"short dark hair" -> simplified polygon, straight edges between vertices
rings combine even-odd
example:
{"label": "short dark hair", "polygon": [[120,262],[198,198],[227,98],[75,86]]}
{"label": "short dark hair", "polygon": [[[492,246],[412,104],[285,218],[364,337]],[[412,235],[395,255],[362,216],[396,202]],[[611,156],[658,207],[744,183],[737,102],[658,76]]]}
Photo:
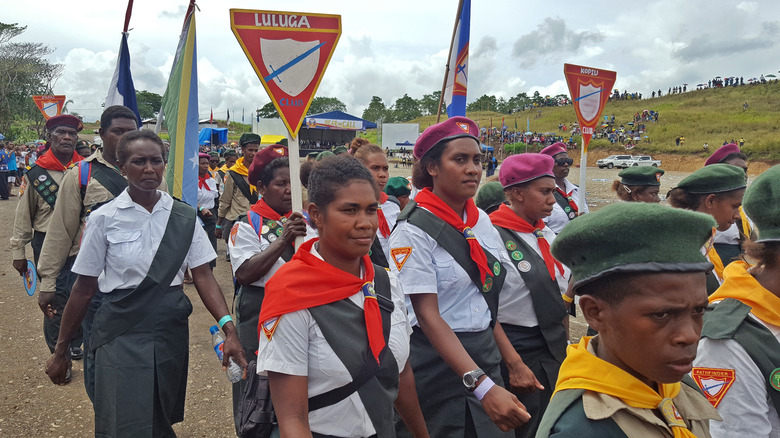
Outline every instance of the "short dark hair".
{"label": "short dark hair", "polygon": [[280,157],[273,160],[263,168],[258,178],[258,183],[264,185],[262,186],[267,187],[274,178],[277,170],[283,168],[289,168],[289,159],[286,157]]}
{"label": "short dark hair", "polygon": [[366,143],[359,147],[354,154],[354,157],[361,161],[363,164],[367,164],[368,156],[372,154],[377,153],[385,155],[384,151],[376,144]]}
{"label": "short dark hair", "polygon": [[735,152],[728,155],[718,162],[720,163],[724,163],[728,164],[727,162],[734,159],[741,159],[745,161],[748,159],[747,155],[741,152]]}
{"label": "short dark hair", "polygon": [[120,137],[116,150],[117,163],[124,164],[130,156],[129,148],[129,144],[139,140],[148,140],[159,146],[164,160],[167,160],[167,150],[159,136],[156,135],[153,131],[144,129],[144,130],[129,131]]}
{"label": "short dark hair", "polygon": [[616,192],[618,198],[624,201],[633,201],[632,193],[639,195],[655,186],[643,185],[627,185],[623,184],[620,180],[614,180],[612,184],[612,190]]}
{"label": "short dark hair", "polygon": [[780,263],[780,241],[775,241],[755,242],[748,240],[743,243],[745,254],[754,260],[754,266],[763,266],[764,269],[775,270]]}
{"label": "short dark hair", "polygon": [[378,199],[379,193],[375,187],[373,177],[369,170],[354,157],[347,155],[340,155],[321,160],[314,168],[309,176],[308,189],[309,201],[317,206],[323,212],[334,199],[337,191],[347,185],[350,181],[357,180],[362,180],[368,182],[375,191]]}
{"label": "short dark hair", "polygon": [[114,119],[121,118],[132,119],[137,123],[137,118],[135,114],[132,110],[125,106],[119,105],[115,105],[109,107],[105,109],[101,116],[100,123],[101,128],[105,130],[109,128],[113,122]]}
{"label": "short dark hair", "polygon": [[[698,209],[702,202],[710,194],[693,194],[684,189],[676,186],[667,193],[667,200],[672,207],[686,209],[694,211]],[[744,191],[744,187],[724,192],[712,193],[718,198],[727,198],[731,196],[736,192],[741,190]]]}
{"label": "short dark hair", "polygon": [[424,154],[422,158],[414,162],[412,172],[412,183],[417,189],[429,188],[433,188],[433,179],[428,172],[427,167],[432,164],[437,165],[441,163],[441,159],[447,143],[445,142],[440,142],[434,146]]}
{"label": "short dark hair", "polygon": [[617,306],[626,298],[635,293],[636,289],[633,285],[634,280],[632,277],[637,274],[620,273],[616,273],[592,281],[584,284],[576,289],[575,293],[578,295],[589,295],[601,299],[611,306]]}
{"label": "short dark hair", "polygon": [[301,163],[300,170],[300,179],[303,186],[308,189],[309,177],[311,173],[317,162],[315,161],[310,161],[308,160]]}

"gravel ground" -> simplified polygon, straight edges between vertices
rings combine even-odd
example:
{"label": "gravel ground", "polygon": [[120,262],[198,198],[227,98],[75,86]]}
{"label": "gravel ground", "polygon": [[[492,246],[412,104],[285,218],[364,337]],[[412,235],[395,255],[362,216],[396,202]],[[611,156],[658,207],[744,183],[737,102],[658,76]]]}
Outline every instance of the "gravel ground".
{"label": "gravel ground", "polygon": [[[92,406],[84,391],[81,361],[73,361],[74,380],[68,386],[54,386],[44,372],[44,367],[49,355],[42,333],[42,314],[37,305],[37,297],[28,297],[24,291],[21,277],[12,269],[10,255],[0,269],[0,395],[0,437],[77,437],[93,435],[94,426]],[[231,398],[231,387],[212,350],[208,328],[215,323],[202,304],[193,286],[186,286],[185,291],[192,301],[194,310],[190,318],[190,357],[187,399],[184,422],[174,426],[179,437],[233,437]],[[619,170],[587,168],[586,193],[591,211],[616,200],[610,186]],[[219,242],[218,263],[215,274],[230,306],[232,298],[231,275],[229,265],[225,261],[225,245]],[[0,243],[9,241],[17,200],[13,197],[8,201],[0,201],[0,223],[8,224],[0,230]],[[666,172],[662,179],[661,194],[665,193],[689,172]],[[580,318],[571,320],[572,341],[584,335],[586,325]],[[391,168],[391,175],[409,176],[411,169]],[[579,183],[579,169],[575,167],[571,170],[570,180]]]}

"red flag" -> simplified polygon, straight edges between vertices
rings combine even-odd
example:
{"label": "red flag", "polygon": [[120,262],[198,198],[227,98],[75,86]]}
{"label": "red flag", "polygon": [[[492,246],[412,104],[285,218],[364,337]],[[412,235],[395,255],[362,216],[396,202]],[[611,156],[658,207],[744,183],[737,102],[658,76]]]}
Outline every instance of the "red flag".
{"label": "red flag", "polygon": [[213,123],[213,109],[212,107],[210,115],[210,119],[209,123]]}

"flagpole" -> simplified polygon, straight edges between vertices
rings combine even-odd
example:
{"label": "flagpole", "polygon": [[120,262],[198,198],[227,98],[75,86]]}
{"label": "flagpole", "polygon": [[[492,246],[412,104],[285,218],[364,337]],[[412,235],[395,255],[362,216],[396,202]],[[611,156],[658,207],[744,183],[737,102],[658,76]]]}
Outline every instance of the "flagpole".
{"label": "flagpole", "polygon": [[128,0],[128,4],[126,12],[123,30],[123,34],[128,32],[129,24],[132,12],[133,2],[133,0]]}
{"label": "flagpole", "polygon": [[587,155],[587,151],[584,137],[582,137],[580,168],[579,189],[578,210],[582,211],[585,200],[586,182],[586,173]]}
{"label": "flagpole", "polygon": [[[302,212],[303,208],[302,187],[300,176],[300,170],[299,137],[292,132],[289,132],[291,137],[288,143],[289,159],[289,166],[292,204],[292,212]],[[297,250],[303,242],[304,238],[302,235],[295,238],[294,247]]]}
{"label": "flagpole", "polygon": [[458,25],[462,11],[463,5],[463,0],[459,0],[459,3],[457,11],[456,18],[453,30],[450,47],[447,58],[445,72],[439,103],[437,109],[437,116],[436,123],[439,123],[441,114],[441,109],[443,102],[445,92],[447,83],[448,75],[450,70],[450,66],[449,64],[452,54],[453,47]]}

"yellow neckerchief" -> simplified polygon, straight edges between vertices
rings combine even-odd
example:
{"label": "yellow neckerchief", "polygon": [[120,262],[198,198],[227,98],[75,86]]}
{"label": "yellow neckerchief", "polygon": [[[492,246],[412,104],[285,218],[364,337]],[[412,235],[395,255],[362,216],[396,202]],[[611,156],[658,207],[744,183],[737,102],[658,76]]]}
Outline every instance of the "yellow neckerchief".
{"label": "yellow neckerchief", "polygon": [[[243,176],[248,176],[248,168],[243,164],[244,160],[244,157],[240,157],[236,162],[234,166],[229,169]],[[249,184],[251,193],[256,193],[256,186]]]}
{"label": "yellow neckerchief", "polygon": [[739,211],[741,220],[742,232],[746,239],[750,239],[752,231],[749,219],[744,211],[742,206],[740,206]]}
{"label": "yellow neckerchief", "polygon": [[717,229],[713,226],[712,235],[709,241],[706,248],[708,260],[714,265],[713,271],[717,276],[719,281],[722,283],[723,279],[723,275],[724,267],[723,263],[714,246],[714,237]]}
{"label": "yellow neckerchief", "polygon": [[229,169],[225,163],[223,166],[218,169],[219,170],[224,171],[222,172],[227,173]]}
{"label": "yellow neckerchief", "polygon": [[560,368],[558,379],[553,397],[559,391],[569,389],[582,389],[597,392],[618,398],[628,406],[641,409],[657,409],[662,415],[667,424],[671,429],[675,438],[682,438],[686,437],[695,438],[694,434],[689,430],[673,403],[673,399],[678,395],[681,389],[680,383],[666,384],[659,384],[660,394],[647,385],[625,371],[599,358],[587,350],[588,344],[593,337],[583,337],[579,344],[568,345],[567,356]]}
{"label": "yellow neckerchief", "polygon": [[724,281],[720,288],[709,297],[710,302],[719,301],[728,298],[736,299],[752,308],[751,313],[763,321],[776,326],[780,326],[780,298],[762,286],[747,270],[749,265],[743,261],[734,261],[724,269]]}

